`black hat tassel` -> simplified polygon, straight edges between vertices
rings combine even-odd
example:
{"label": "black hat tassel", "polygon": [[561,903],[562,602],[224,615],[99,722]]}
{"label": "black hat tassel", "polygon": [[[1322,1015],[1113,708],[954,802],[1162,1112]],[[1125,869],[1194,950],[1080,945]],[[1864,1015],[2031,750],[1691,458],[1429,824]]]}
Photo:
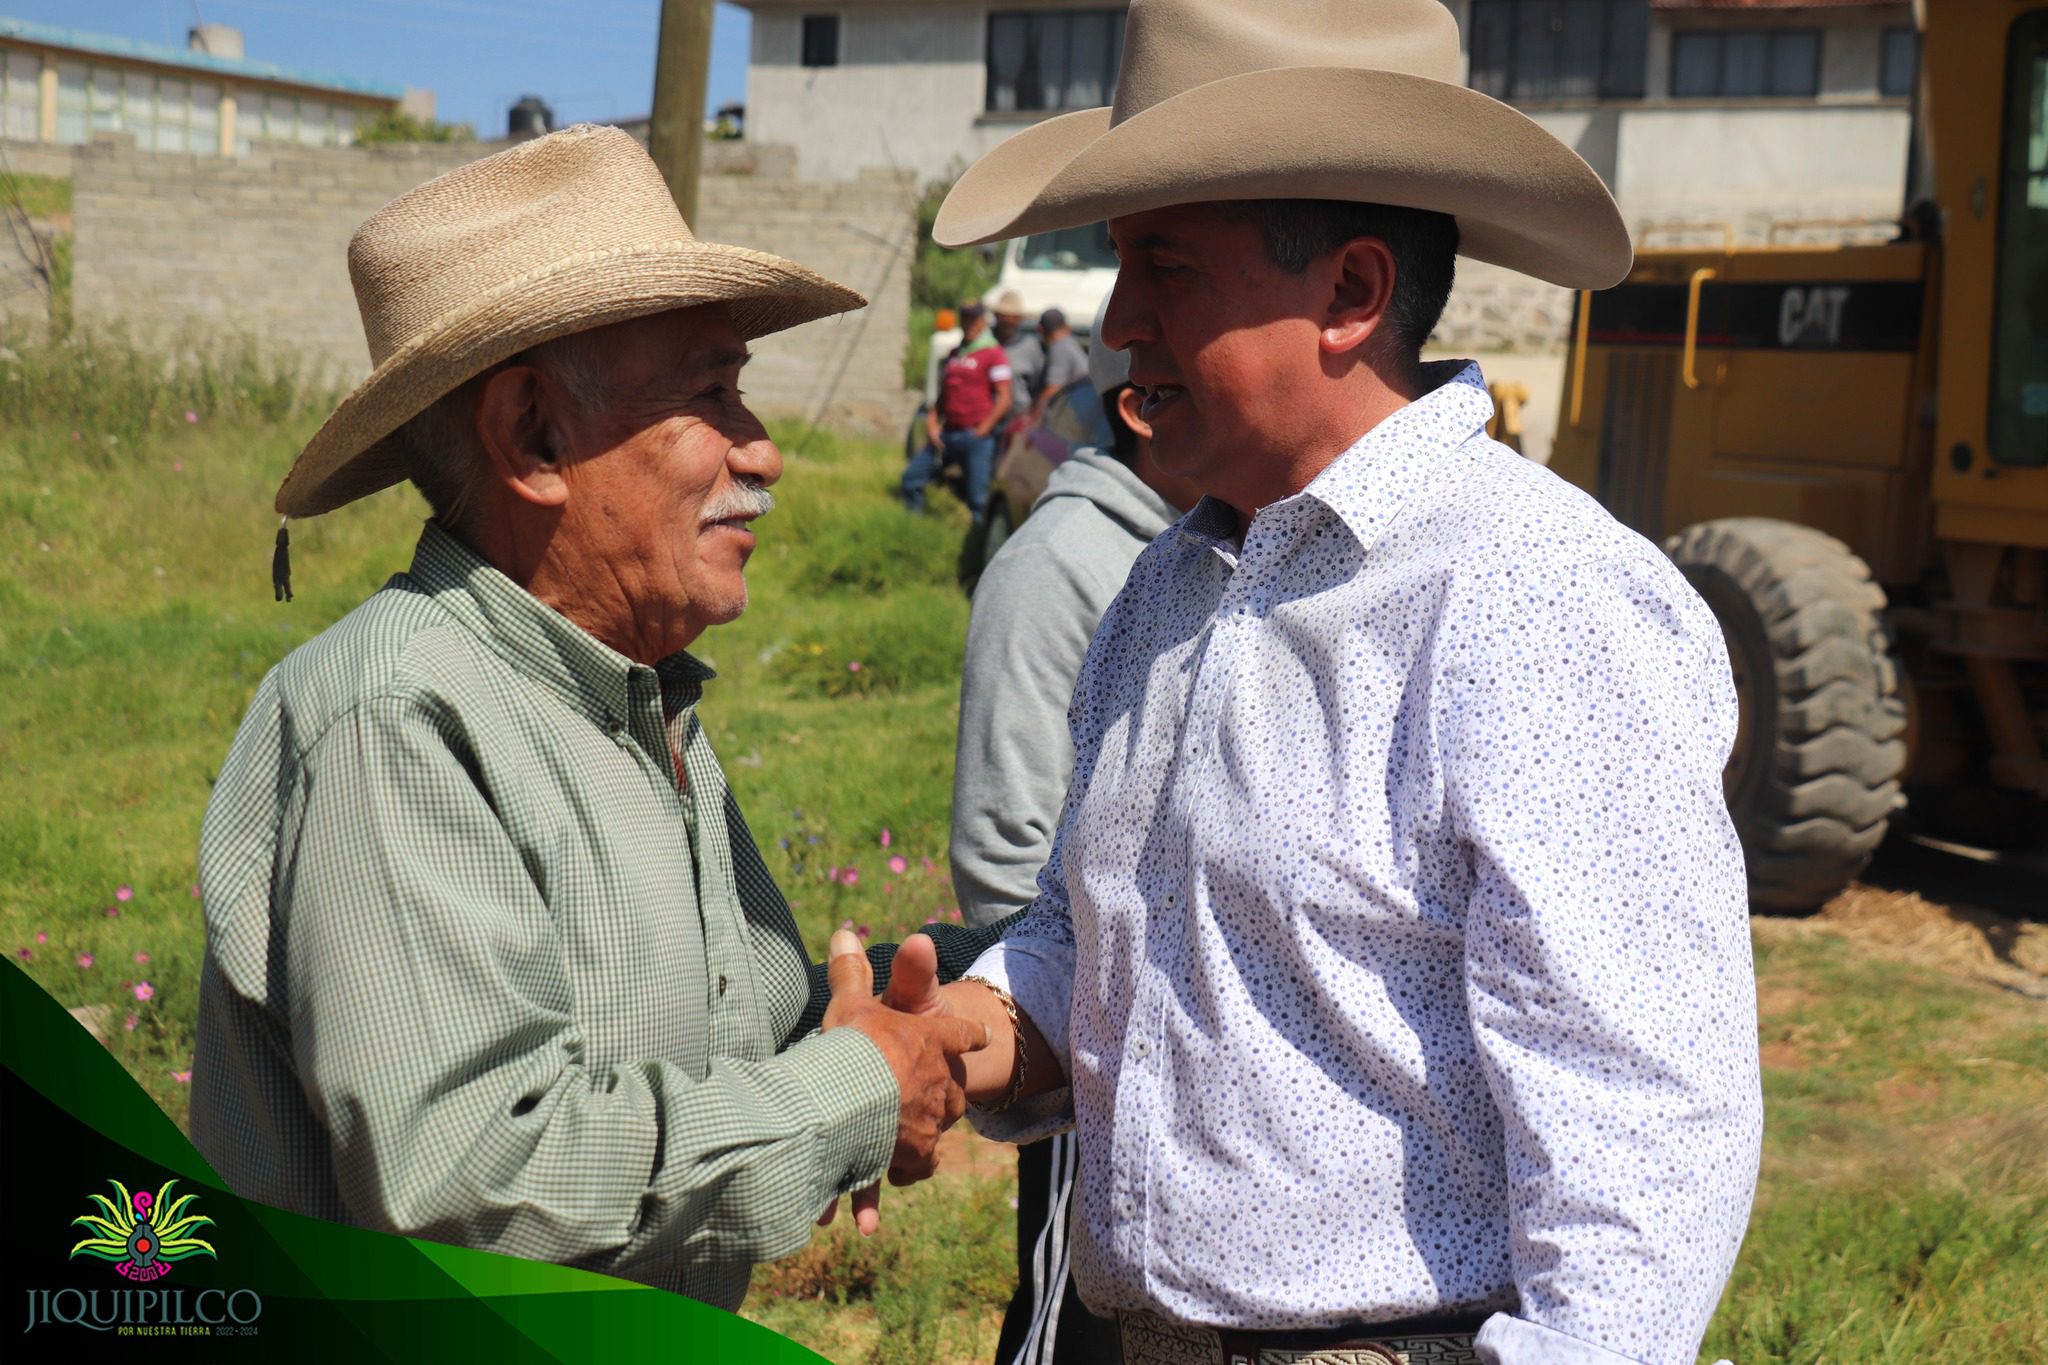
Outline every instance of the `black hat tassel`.
{"label": "black hat tassel", "polygon": [[272,576],[275,599],[280,602],[290,602],[292,598],[289,538],[285,517],[281,516],[279,528],[277,532],[272,565]]}

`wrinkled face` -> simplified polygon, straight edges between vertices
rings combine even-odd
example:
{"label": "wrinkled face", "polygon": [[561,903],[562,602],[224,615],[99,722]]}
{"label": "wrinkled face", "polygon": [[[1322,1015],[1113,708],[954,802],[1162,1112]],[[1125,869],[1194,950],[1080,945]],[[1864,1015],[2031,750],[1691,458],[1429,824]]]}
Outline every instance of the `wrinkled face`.
{"label": "wrinkled face", "polygon": [[612,398],[604,411],[567,418],[564,434],[571,448],[562,470],[572,489],[558,534],[578,536],[578,559],[600,565],[643,621],[666,621],[664,646],[680,649],[705,628],[738,618],[748,604],[744,569],[756,543],[749,523],[773,505],[765,489],[781,476],[781,455],[742,400],[738,379],[749,354],[723,306],[708,306],[671,312],[606,328],[606,367]]}
{"label": "wrinkled face", "polygon": [[1272,265],[1259,229],[1210,204],[1169,207],[1110,220],[1121,266],[1101,332],[1109,345],[1130,352],[1130,382],[1141,391],[1140,416],[1152,427],[1159,466],[1248,513],[1266,502],[1259,476],[1273,452],[1286,452],[1299,432],[1304,405],[1324,378],[1318,343],[1327,302],[1316,271],[1294,276]]}

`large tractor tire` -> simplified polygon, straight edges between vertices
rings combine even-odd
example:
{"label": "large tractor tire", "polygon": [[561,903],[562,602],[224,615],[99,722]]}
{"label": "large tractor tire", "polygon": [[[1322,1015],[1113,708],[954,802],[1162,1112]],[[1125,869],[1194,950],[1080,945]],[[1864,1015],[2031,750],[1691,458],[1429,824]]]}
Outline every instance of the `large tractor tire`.
{"label": "large tractor tire", "polygon": [[1900,798],[1900,781],[1907,761],[1906,708],[1882,615],[1887,599],[1862,560],[1840,542],[1806,526],[1762,518],[1729,518],[1691,526],[1665,543],[1671,557],[1713,610],[1723,629],[1740,703],[1739,729],[1723,779],[1727,800],[1745,852],[1752,906],[1775,911],[1808,911],[1829,899],[1863,869],[1884,837]]}

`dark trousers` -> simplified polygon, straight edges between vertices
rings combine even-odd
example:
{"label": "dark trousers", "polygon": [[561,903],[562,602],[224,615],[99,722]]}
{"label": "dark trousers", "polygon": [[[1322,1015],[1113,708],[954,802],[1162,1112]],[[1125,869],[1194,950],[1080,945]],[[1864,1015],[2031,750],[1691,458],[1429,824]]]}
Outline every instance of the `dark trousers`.
{"label": "dark trousers", "polygon": [[1068,1133],[1020,1148],[1018,1168],[1018,1288],[1005,1315],[996,1355],[996,1365],[1095,1365],[1122,1360],[1119,1330],[1114,1320],[1093,1316],[1079,1300],[1069,1269],[1081,1215],[1078,1185],[1078,1154],[1074,1134]]}
{"label": "dark trousers", "polygon": [[978,518],[986,506],[994,468],[997,441],[995,435],[977,436],[969,429],[946,429],[937,446],[928,442],[912,457],[902,477],[901,490],[904,501],[913,508],[923,508],[924,490],[937,476],[945,463],[955,459],[962,463],[965,474],[967,502]]}

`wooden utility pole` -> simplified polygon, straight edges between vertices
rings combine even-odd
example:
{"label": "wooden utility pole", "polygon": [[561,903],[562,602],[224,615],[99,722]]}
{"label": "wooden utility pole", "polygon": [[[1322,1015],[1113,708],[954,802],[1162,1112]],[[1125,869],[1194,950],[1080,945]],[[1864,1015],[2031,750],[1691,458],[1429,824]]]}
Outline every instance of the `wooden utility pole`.
{"label": "wooden utility pole", "polygon": [[713,0],[662,0],[650,130],[650,155],[658,165],[685,220],[696,230],[698,185],[704,141],[703,121],[706,101],[714,6]]}

